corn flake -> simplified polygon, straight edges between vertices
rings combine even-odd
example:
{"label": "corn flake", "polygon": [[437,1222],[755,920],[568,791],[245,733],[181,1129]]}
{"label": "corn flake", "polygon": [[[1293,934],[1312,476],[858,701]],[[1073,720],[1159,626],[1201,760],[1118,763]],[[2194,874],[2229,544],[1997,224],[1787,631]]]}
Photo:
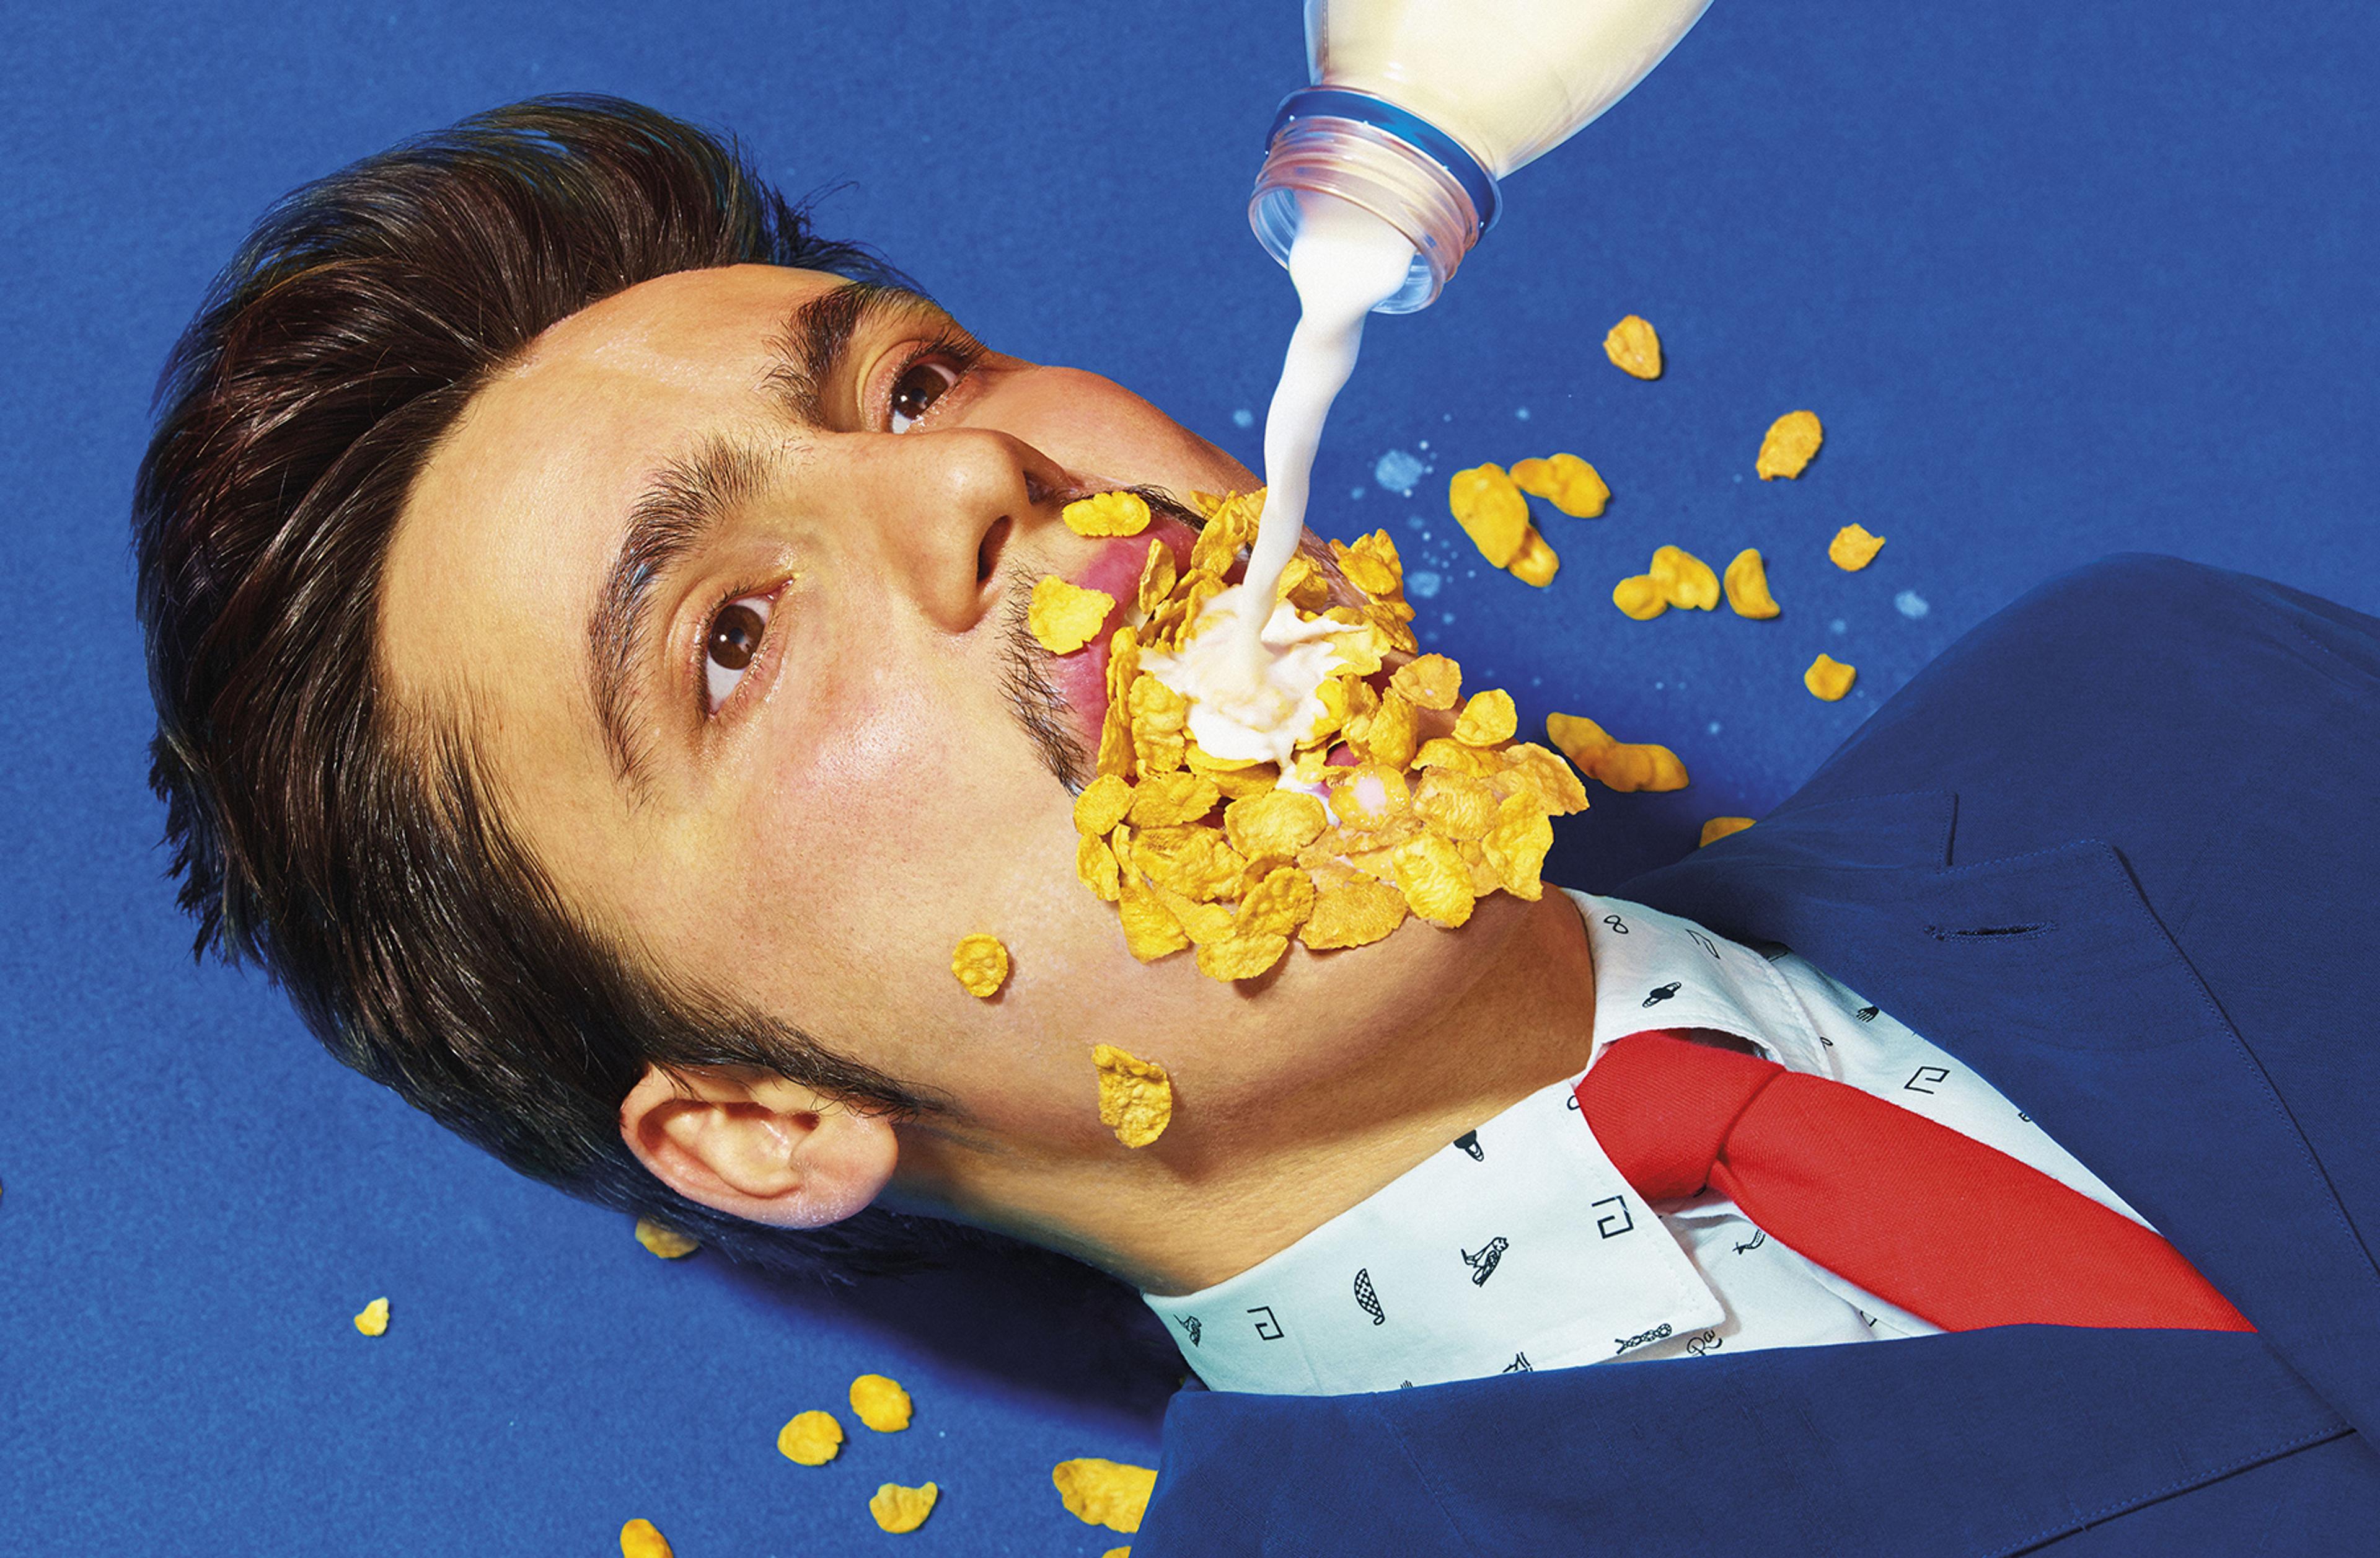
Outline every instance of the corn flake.
{"label": "corn flake", "polygon": [[651,1219],[639,1217],[635,1223],[634,1235],[638,1242],[650,1253],[662,1259],[674,1260],[685,1257],[699,1248],[698,1242]]}
{"label": "corn flake", "polygon": [[1095,834],[1086,834],[1077,839],[1077,876],[1101,901],[1117,902],[1121,889],[1119,866],[1113,851],[1105,840]]}
{"label": "corn flake", "polygon": [[1412,766],[1418,770],[1443,767],[1465,773],[1485,774],[1494,772],[1496,765],[1492,753],[1468,746],[1451,737],[1434,737],[1422,744],[1415,756]]}
{"label": "corn flake", "polygon": [[1609,788],[1625,793],[1641,791],[1664,792],[1684,787],[1690,781],[1684,765],[1671,749],[1659,744],[1615,743],[1597,757],[1588,773]]}
{"label": "corn flake", "polygon": [[1052,1470],[1052,1480],[1067,1511],[1084,1522],[1126,1534],[1136,1533],[1154,1488],[1156,1470],[1099,1458],[1081,1458],[1059,1463]]}
{"label": "corn flake", "polygon": [[363,1310],[352,1317],[354,1326],[363,1335],[376,1337],[383,1334],[387,1327],[390,1307],[387,1297],[380,1297],[369,1302]]}
{"label": "corn flake", "polygon": [[1494,824],[1500,797],[1487,779],[1435,768],[1427,772],[1415,790],[1414,809],[1434,833],[1460,841],[1474,841],[1483,838]]}
{"label": "corn flake", "polygon": [[1504,890],[1524,900],[1536,901],[1542,895],[1541,875],[1543,861],[1553,839],[1550,820],[1529,795],[1515,795],[1505,799],[1499,808],[1495,822],[1480,843],[1484,858]]}
{"label": "corn flake", "polygon": [[1233,886],[1247,862],[1215,828],[1191,824],[1144,829],[1135,836],[1133,860],[1137,869],[1157,882],[1196,901],[1206,902],[1220,896]]}
{"label": "corn flake", "polygon": [[1609,488],[1592,466],[1573,454],[1559,453],[1546,459],[1521,459],[1511,468],[1511,479],[1523,491],[1548,500],[1567,516],[1589,518],[1602,514],[1609,499]]}
{"label": "corn flake", "polygon": [[1603,345],[1608,358],[1613,364],[1637,379],[1649,381],[1659,377],[1664,368],[1660,341],[1653,326],[1642,317],[1632,313],[1620,320],[1607,335]]}
{"label": "corn flake", "polygon": [[1796,480],[1823,444],[1823,432],[1819,420],[1813,412],[1804,409],[1789,412],[1775,420],[1765,434],[1755,463],[1756,473],[1764,481],[1779,476]]}
{"label": "corn flake", "polygon": [[1426,834],[1395,846],[1390,862],[1397,886],[1414,915],[1450,929],[1466,922],[1476,900],[1467,866],[1452,841]]}
{"label": "corn flake", "polygon": [[996,937],[982,933],[970,933],[960,940],[953,952],[951,965],[953,975],[970,994],[986,1000],[997,992],[1009,973],[1010,961],[1007,950]]}
{"label": "corn flake", "polygon": [[1721,816],[1709,819],[1703,824],[1697,846],[1706,846],[1718,840],[1753,826],[1755,819],[1735,816]]}
{"label": "corn flake", "polygon": [[[1161,1064],[1142,1061],[1113,1046],[1096,1044],[1092,1055],[1098,1079],[1099,1119],[1125,1147],[1136,1149],[1149,1145],[1161,1135],[1170,1120],[1172,1104],[1170,1079]],[[1125,1530],[1136,1529],[1135,1526],[1113,1528]]]}
{"label": "corn flake", "polygon": [[1815,697],[1828,701],[1838,700],[1848,693],[1856,676],[1856,667],[1836,661],[1822,651],[1803,675],[1804,685]]}
{"label": "corn flake", "polygon": [[1329,542],[1342,575],[1363,593],[1377,598],[1393,598],[1401,594],[1402,584],[1402,567],[1392,542],[1385,530],[1377,530],[1350,547],[1335,541]]}
{"label": "corn flake", "polygon": [[1770,619],[1780,615],[1781,609],[1771,595],[1761,554],[1757,549],[1746,548],[1738,554],[1726,569],[1723,581],[1726,597],[1730,606],[1740,616],[1755,619]]}
{"label": "corn flake", "polygon": [[1047,575],[1036,582],[1028,606],[1027,625],[1035,639],[1054,654],[1068,654],[1079,650],[1099,633],[1116,599],[1103,591],[1077,587],[1055,575]]}
{"label": "corn flake", "polygon": [[1539,809],[1552,815],[1566,815],[1588,809],[1588,801],[1583,784],[1568,764],[1553,752],[1533,743],[1521,743],[1501,750],[1503,781],[1513,792],[1532,796]]}
{"label": "corn flake", "polygon": [[1389,688],[1419,708],[1436,711],[1452,709],[1460,694],[1461,670],[1457,663],[1442,654],[1431,653],[1416,657],[1397,669],[1390,678]]}
{"label": "corn flake", "polygon": [[1187,701],[1154,676],[1143,673],[1133,679],[1127,698],[1131,743],[1135,761],[1145,776],[1169,773],[1182,766],[1184,755]]}
{"label": "corn flake", "polygon": [[929,1481],[919,1487],[907,1487],[889,1482],[881,1484],[868,1502],[869,1512],[880,1528],[890,1533],[905,1533],[916,1530],[925,1522],[934,1507],[939,1496],[938,1484]]}
{"label": "corn flake", "polygon": [[1152,539],[1135,592],[1135,605],[1145,617],[1153,614],[1170,598],[1177,579],[1177,564],[1172,548],[1161,539]]}
{"label": "corn flake", "polygon": [[1667,609],[1669,603],[1662,583],[1648,574],[1626,578],[1615,585],[1612,593],[1614,603],[1623,614],[1635,620],[1648,620],[1660,615]]}
{"label": "corn flake", "polygon": [[1065,505],[1062,511],[1062,521],[1077,534],[1087,537],[1130,537],[1143,532],[1152,517],[1147,501],[1135,492],[1112,491],[1092,495]]}
{"label": "corn flake", "polygon": [[1299,939],[1310,950],[1322,951],[1367,945],[1386,937],[1403,922],[1408,911],[1404,895],[1393,886],[1343,868],[1327,872],[1317,870],[1318,889],[1313,911],[1299,931]]}
{"label": "corn flake", "polygon": [[1330,603],[1330,579],[1310,554],[1301,551],[1293,554],[1284,568],[1277,593],[1277,600],[1288,600],[1294,605],[1309,612],[1321,612]]}
{"label": "corn flake", "polygon": [[1311,878],[1305,871],[1289,864],[1272,870],[1242,896],[1232,927],[1237,936],[1289,935],[1307,920],[1315,906],[1316,891]]}
{"label": "corn flake", "polygon": [[1475,748],[1490,747],[1512,738],[1517,728],[1517,711],[1510,694],[1500,689],[1488,689],[1474,695],[1464,705],[1451,733],[1458,743]]}
{"label": "corn flake", "polygon": [[1072,818],[1078,834],[1088,835],[1104,835],[1124,818],[1133,802],[1134,791],[1129,782],[1118,775],[1100,775],[1087,785],[1075,800]]}
{"label": "corn flake", "polygon": [[1415,707],[1393,690],[1384,697],[1364,730],[1363,744],[1369,762],[1401,772],[1409,766],[1416,751],[1419,735]]}
{"label": "corn flake", "polygon": [[1526,500],[1501,467],[1491,462],[1455,473],[1450,482],[1450,508],[1453,516],[1493,566],[1506,567],[1518,554],[1530,526]]}
{"label": "corn flake", "polygon": [[782,1428],[776,1442],[782,1455],[804,1466],[821,1466],[835,1458],[844,1442],[844,1432],[838,1421],[829,1413],[822,1410],[808,1410],[796,1415]]}
{"label": "corn flake", "polygon": [[1886,539],[1872,534],[1857,522],[1842,526],[1829,543],[1828,554],[1830,560],[1845,571],[1858,571],[1869,564],[1884,545]]}
{"label": "corn flake", "polygon": [[620,1531],[619,1540],[623,1558],[674,1558],[673,1549],[663,1535],[648,1519],[635,1518],[625,1523]]}
{"label": "corn flake", "polygon": [[1135,827],[1145,829],[1182,824],[1205,817],[1220,800],[1220,789],[1212,779],[1186,770],[1151,775],[1132,795],[1127,818]]}
{"label": "corn flake", "polygon": [[1594,764],[1602,753],[1617,743],[1597,722],[1585,717],[1555,712],[1548,715],[1546,724],[1548,737],[1557,749],[1583,771],[1592,773]]}
{"label": "corn flake", "polygon": [[1656,550],[1647,574],[1660,586],[1667,603],[1685,609],[1714,609],[1720,597],[1720,585],[1715,573],[1700,559],[1674,545],[1665,545]]}
{"label": "corn flake", "polygon": [[1269,971],[1284,955],[1289,943],[1287,935],[1261,933],[1251,935],[1234,935],[1200,945],[1196,955],[1197,966],[1208,977],[1220,980],[1239,980],[1257,978]]}
{"label": "corn flake", "polygon": [[1533,525],[1523,540],[1522,545],[1507,570],[1524,583],[1540,588],[1549,585],[1560,566],[1559,556]]}
{"label": "corn flake", "polygon": [[1315,840],[1329,824],[1328,813],[1318,797],[1293,790],[1276,789],[1234,800],[1224,810],[1225,834],[1231,846],[1250,858],[1270,855],[1293,855]]}

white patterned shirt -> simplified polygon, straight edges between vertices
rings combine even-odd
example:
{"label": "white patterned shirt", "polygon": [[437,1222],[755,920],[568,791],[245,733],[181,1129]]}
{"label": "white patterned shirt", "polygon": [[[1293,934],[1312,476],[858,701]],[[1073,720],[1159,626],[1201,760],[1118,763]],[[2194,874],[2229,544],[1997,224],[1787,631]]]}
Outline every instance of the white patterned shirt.
{"label": "white patterned shirt", "polygon": [[[1369,1197],[1244,1272],[1188,1296],[1143,1295],[1209,1388],[1269,1394],[1352,1394],[1536,1369],[1931,1334],[1940,1329],[1802,1257],[1755,1225],[1720,1192],[1648,1205],[1611,1163],[1579,1112],[1573,1091],[1585,1067],[1469,1131]],[[1852,1084],[2005,1152],[2137,1222],[2143,1220],[1979,1075],[1784,947],[1750,948],[1642,905],[1572,892],[1589,931],[1597,998],[1588,1066],[1610,1041],[1650,1028],[1710,1029],[1742,1039],[1784,1067]]]}

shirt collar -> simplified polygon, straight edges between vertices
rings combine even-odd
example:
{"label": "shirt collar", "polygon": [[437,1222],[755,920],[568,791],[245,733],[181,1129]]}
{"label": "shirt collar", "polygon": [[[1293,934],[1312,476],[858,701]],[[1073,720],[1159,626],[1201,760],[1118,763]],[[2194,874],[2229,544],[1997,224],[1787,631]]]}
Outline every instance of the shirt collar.
{"label": "shirt collar", "polygon": [[[1651,1209],[1612,1165],[1577,1111],[1573,1092],[1580,1072],[1535,1092],[1443,1148],[1369,1197],[1244,1272],[1190,1295],[1143,1295],[1209,1388],[1271,1394],[1344,1394],[1604,1360],[1723,1318],[1725,1308]],[[1597,1001],[1588,1062],[1612,1041],[1649,1028],[1710,1028],[1775,1046],[1817,1043],[1784,982],[1759,955],[1686,921],[1632,903],[1570,892],[1588,929]]]}

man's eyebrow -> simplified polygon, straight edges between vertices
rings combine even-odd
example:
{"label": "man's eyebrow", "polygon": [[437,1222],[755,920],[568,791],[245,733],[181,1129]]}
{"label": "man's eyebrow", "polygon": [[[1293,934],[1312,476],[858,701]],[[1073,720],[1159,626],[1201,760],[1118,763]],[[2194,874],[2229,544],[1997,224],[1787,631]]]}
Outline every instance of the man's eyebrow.
{"label": "man's eyebrow", "polygon": [[629,522],[588,622],[591,690],[596,716],[617,776],[628,783],[632,797],[643,793],[647,780],[642,749],[632,718],[637,703],[637,675],[650,637],[654,585],[697,549],[735,508],[761,487],[764,460],[746,444],[715,438],[687,457],[672,461],[657,471],[631,509]]}
{"label": "man's eyebrow", "polygon": [[851,343],[865,326],[888,315],[915,314],[949,325],[949,316],[929,298],[906,287],[856,281],[818,295],[796,306],[772,346],[765,384],[786,411],[811,427],[825,423],[827,396],[842,369]]}

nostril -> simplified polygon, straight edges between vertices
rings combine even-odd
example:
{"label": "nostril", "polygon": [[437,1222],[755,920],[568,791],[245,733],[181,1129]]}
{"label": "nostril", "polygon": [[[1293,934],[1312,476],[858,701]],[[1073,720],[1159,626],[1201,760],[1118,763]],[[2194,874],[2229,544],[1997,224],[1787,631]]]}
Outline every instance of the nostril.
{"label": "nostril", "polygon": [[989,581],[993,576],[1012,524],[1011,518],[1003,515],[988,529],[978,546],[978,582],[979,586]]}

